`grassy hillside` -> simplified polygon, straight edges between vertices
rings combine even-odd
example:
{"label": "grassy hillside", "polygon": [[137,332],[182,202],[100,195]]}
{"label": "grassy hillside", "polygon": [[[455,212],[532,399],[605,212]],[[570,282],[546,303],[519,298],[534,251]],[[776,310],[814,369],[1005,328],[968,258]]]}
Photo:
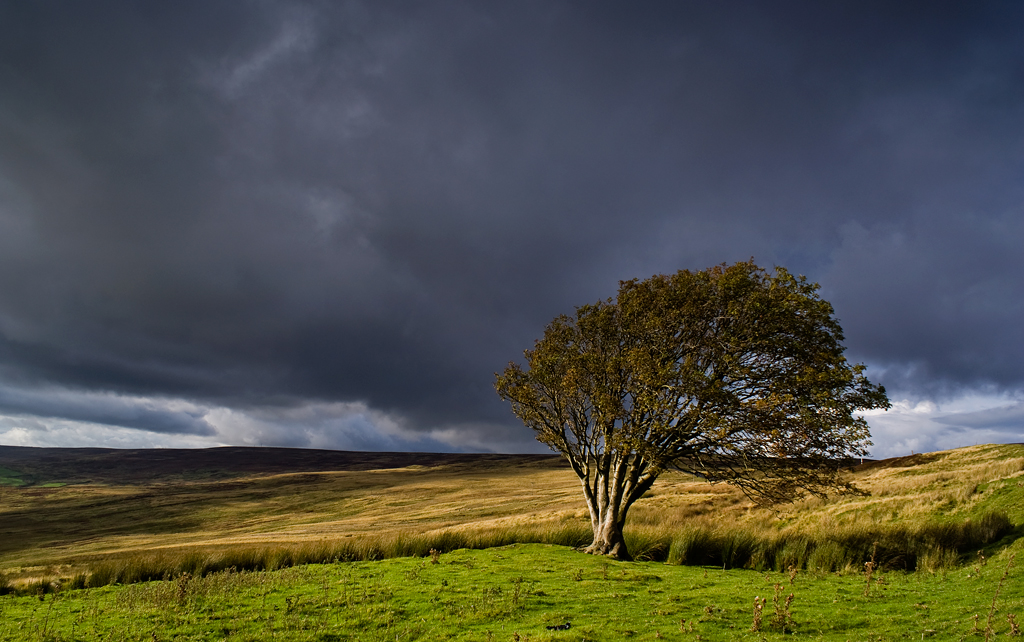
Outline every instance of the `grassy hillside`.
{"label": "grassy hillside", "polygon": [[936,574],[892,572],[834,574],[810,572],[765,572],[665,565],[658,563],[615,563],[566,548],[533,544],[483,550],[460,550],[434,557],[302,566],[271,572],[221,572],[203,576],[181,575],[172,580],[80,590],[42,596],[0,596],[0,642],[111,640],[134,642],[173,640],[253,642],[267,640],[323,642],[441,640],[521,642],[606,640],[755,641],[793,639],[844,641],[1001,639],[1019,629],[1024,616],[1024,575],[1006,553],[970,566]]}
{"label": "grassy hillside", "polygon": [[0,463],[18,483],[0,487],[0,568],[82,560],[110,554],[190,546],[227,547],[243,544],[297,544],[395,531],[426,532],[458,526],[556,521],[577,507],[576,488],[569,470],[554,456],[443,455],[358,453],[277,449],[239,449],[128,451],[63,451],[58,458],[46,449],[16,449],[0,447]]}
{"label": "grassy hillside", "polygon": [[[21,583],[104,568],[109,580],[126,580],[110,567],[130,558],[141,578],[188,570],[285,566],[296,562],[425,553],[430,550],[531,541],[574,544],[587,537],[588,523],[577,480],[556,456],[382,454],[270,449],[241,449],[116,451],[85,449],[55,450],[0,447],[0,567],[10,582]],[[681,563],[763,568],[859,569],[874,552],[889,567],[940,569],[954,566],[984,544],[992,551],[1017,539],[1024,521],[1024,445],[974,447],[863,464],[850,473],[857,485],[870,494],[804,501],[773,511],[756,508],[730,486],[713,486],[683,475],[666,474],[631,512],[626,534],[634,554]]]}

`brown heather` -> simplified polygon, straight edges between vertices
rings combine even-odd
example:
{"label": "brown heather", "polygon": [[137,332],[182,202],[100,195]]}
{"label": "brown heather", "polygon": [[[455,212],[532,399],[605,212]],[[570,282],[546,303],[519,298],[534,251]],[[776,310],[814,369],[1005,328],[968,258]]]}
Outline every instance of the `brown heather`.
{"label": "brown heather", "polygon": [[[274,569],[308,563],[439,555],[458,548],[484,548],[529,541],[579,547],[589,544],[591,529],[573,473],[553,458],[490,458],[477,464],[467,459],[430,466],[403,466],[374,470],[209,476],[196,480],[66,485],[61,487],[0,487],[0,592],[49,592],[61,587],[94,586],[187,576],[197,578],[222,570]],[[757,508],[736,490],[679,474],[666,474],[632,509],[624,536],[635,558],[681,564],[767,570],[862,573],[875,554],[874,572],[897,570],[939,571],[976,560],[980,549],[988,553],[1017,541],[1024,523],[1024,445],[974,447],[862,464],[851,471],[851,480],[868,494],[806,500],[771,511]]]}

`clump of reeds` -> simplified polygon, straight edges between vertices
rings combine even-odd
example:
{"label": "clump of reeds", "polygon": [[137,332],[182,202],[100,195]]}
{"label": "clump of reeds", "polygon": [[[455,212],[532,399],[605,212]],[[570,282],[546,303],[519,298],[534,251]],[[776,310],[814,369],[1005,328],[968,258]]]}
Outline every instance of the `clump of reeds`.
{"label": "clump of reeds", "polygon": [[306,564],[358,561],[372,561],[396,557],[425,557],[439,561],[440,555],[460,548],[481,549],[520,543],[544,543],[576,547],[589,543],[591,534],[586,525],[560,524],[557,528],[549,530],[524,527],[498,528],[478,531],[460,530],[447,530],[429,533],[389,533],[378,536],[355,537],[289,545],[240,545],[229,548],[190,548],[100,559],[93,562],[82,584],[89,587],[177,578],[185,574],[200,577],[228,569],[251,571],[273,570]]}
{"label": "clump of reeds", "polygon": [[[627,528],[624,536],[634,559],[683,564],[791,572],[801,569],[816,571],[854,571],[874,556],[874,569],[933,570],[955,566],[963,554],[994,542],[1014,529],[1006,514],[997,512],[961,522],[927,522],[916,525],[878,523],[784,530],[756,524],[719,524],[703,519],[669,529],[648,524],[638,528]],[[579,548],[590,543],[593,533],[585,520],[532,525],[525,524],[481,529],[449,529],[423,533],[394,532],[293,544],[245,544],[228,547],[191,547],[93,559],[75,576],[63,578],[63,588],[80,588],[177,578],[185,573],[197,578],[231,568],[241,571],[272,570],[305,564],[376,560],[395,557],[431,557],[461,548],[480,549],[520,543],[545,543]],[[0,577],[0,593],[36,591],[39,587],[15,586],[13,581]]]}
{"label": "clump of reeds", "polygon": [[[633,559],[637,561],[664,561],[668,556],[671,545],[671,537],[659,529],[646,528],[628,530],[624,534],[624,540]],[[588,533],[587,542],[588,544],[592,534]]]}
{"label": "clump of reeds", "polygon": [[948,568],[956,564],[962,554],[997,541],[1015,528],[1004,512],[992,512],[978,519],[959,522],[926,522],[918,525],[894,524],[850,525],[817,529],[783,531],[739,525],[717,526],[707,521],[698,521],[673,533],[665,560],[671,564],[716,566],[785,572],[790,568],[829,572],[856,569],[873,556],[875,571],[883,568],[908,570]]}

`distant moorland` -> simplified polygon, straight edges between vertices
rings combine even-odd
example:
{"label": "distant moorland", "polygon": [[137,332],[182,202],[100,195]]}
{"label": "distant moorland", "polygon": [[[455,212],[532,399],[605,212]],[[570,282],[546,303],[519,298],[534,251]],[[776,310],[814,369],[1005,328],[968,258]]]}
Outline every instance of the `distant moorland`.
{"label": "distant moorland", "polygon": [[[383,557],[432,547],[483,546],[517,541],[580,544],[589,536],[589,524],[575,476],[558,456],[368,453],[266,448],[221,448],[198,450],[47,449],[0,447],[0,569],[13,581],[54,573],[83,572],[111,559],[215,556],[246,551],[247,556],[277,554],[279,564],[335,557]],[[722,563],[722,546],[732,556],[725,565],[770,567],[786,542],[802,564],[861,565],[865,548],[880,540],[891,565],[943,567],[978,547],[1018,535],[1024,516],[1024,445],[974,447],[859,464],[849,475],[864,494],[802,501],[773,509],[758,509],[734,488],[667,473],[631,511],[627,532],[640,556],[689,563]]]}

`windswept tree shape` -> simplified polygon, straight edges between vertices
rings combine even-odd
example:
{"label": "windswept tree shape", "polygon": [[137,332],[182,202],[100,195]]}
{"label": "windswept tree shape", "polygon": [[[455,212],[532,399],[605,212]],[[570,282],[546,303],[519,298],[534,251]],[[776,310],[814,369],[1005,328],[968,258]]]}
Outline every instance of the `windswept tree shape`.
{"label": "windswept tree shape", "polygon": [[862,374],[864,366],[849,364],[844,357],[843,336],[830,304],[819,297],[818,286],[777,267],[772,274],[751,262],[621,282],[617,298],[577,308],[575,317],[561,315],[550,323],[532,350],[525,351],[525,368],[513,362],[495,380],[496,390],[541,442],[564,455],[580,479],[590,513],[594,538],[588,552],[630,560],[622,534],[628,510],[666,469],[676,469],[716,482],[733,483],[759,504],[789,501],[802,494],[850,490],[840,476],[843,460],[865,455],[870,431],[858,411],[890,407],[884,388],[871,384]]}

